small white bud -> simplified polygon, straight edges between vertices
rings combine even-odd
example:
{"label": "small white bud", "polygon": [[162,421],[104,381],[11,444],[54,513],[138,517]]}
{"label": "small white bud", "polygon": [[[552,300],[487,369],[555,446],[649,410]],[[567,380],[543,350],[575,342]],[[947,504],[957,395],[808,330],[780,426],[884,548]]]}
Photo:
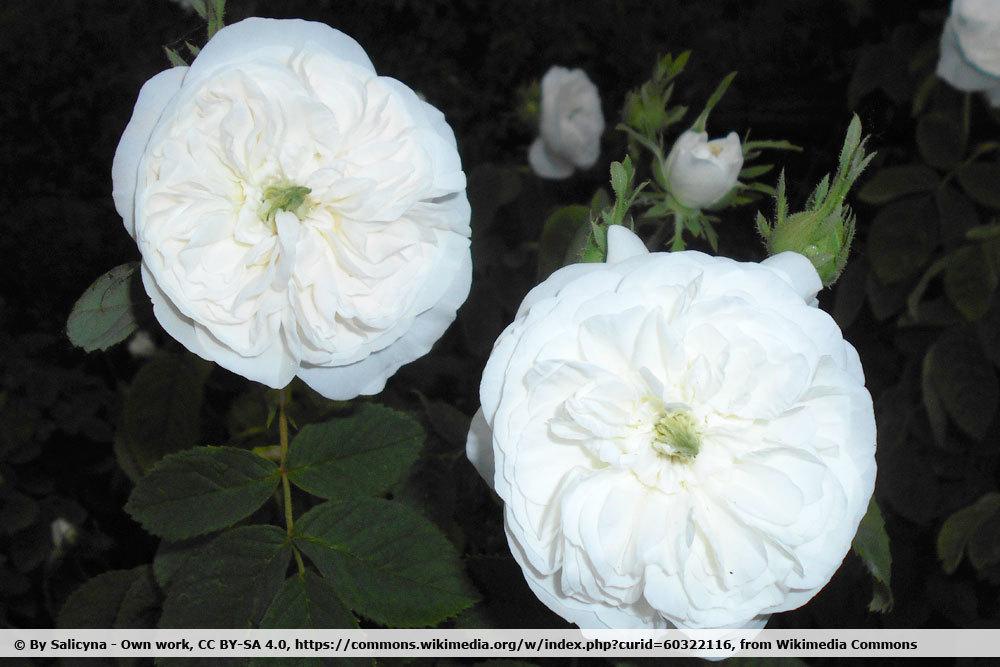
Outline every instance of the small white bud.
{"label": "small white bud", "polygon": [[736,186],[743,163],[743,153],[739,137],[734,131],[724,138],[709,140],[707,133],[688,130],[677,139],[664,165],[664,172],[670,193],[683,205],[695,209],[705,208],[719,201]]}

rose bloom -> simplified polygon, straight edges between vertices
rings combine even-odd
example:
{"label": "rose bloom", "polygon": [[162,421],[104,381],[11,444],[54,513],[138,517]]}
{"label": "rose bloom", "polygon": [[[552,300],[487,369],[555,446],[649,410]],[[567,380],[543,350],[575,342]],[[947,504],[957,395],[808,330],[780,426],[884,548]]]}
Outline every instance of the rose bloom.
{"label": "rose bloom", "polygon": [[253,18],[225,27],[210,40],[190,67],[176,67],[158,74],[144,85],[114,158],[114,202],[142,255],[142,278],[161,326],[189,350],[232,371],[275,388],[284,387],[296,375],[326,397],[341,399],[378,392],[401,365],[426,354],[453,320],[471,285],[470,211],[454,136],[441,113],[395,79],[377,76],[364,50],[353,39],[321,23]]}
{"label": "rose bloom", "polygon": [[555,66],[550,68],[541,81],[541,107],[538,138],[531,145],[529,151],[529,164],[537,175],[550,179],[563,179],[569,177],[576,168],[585,169],[594,166],[600,152],[600,141],[605,125],[598,90],[583,70]]}
{"label": "rose bloom", "polygon": [[527,295],[515,319],[498,340],[481,379],[481,410],[474,418],[467,446],[468,456],[503,501],[508,543],[532,590],[552,611],[584,628],[701,628],[762,627],[768,614],[800,607],[828,582],[846,554],[872,494],[875,475],[875,422],[858,357],[829,315],[814,305],[821,282],[808,259],[795,253],[781,253],[761,263],[742,263],[693,251],[649,254],[640,240],[623,226],[610,228],[607,264],[577,264],[560,269]]}
{"label": "rose bloom", "polygon": [[992,106],[1000,106],[1000,3],[995,0],[954,0],[942,34],[937,74],[959,90],[970,92],[984,92]]}
{"label": "rose bloom", "polygon": [[740,139],[735,132],[729,133],[726,137],[709,141],[707,133],[688,130],[676,140],[664,164],[664,172],[670,193],[683,205],[695,209],[706,208],[718,202],[736,186],[743,163],[743,154]]}

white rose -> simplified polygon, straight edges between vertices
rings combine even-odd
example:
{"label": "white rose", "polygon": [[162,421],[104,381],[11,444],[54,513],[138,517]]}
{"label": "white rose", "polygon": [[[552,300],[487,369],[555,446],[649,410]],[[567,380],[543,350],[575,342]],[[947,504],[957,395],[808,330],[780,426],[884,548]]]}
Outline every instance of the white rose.
{"label": "white rose", "polygon": [[959,90],[971,92],[984,92],[993,106],[1000,106],[1000,3],[996,0],[954,0],[942,34],[937,74]]}
{"label": "white rose", "polygon": [[701,209],[715,204],[736,186],[743,163],[743,154],[739,136],[734,132],[722,138],[709,141],[707,133],[687,130],[676,140],[664,164],[664,172],[670,193],[682,204],[690,208]]}
{"label": "white rose", "polygon": [[425,354],[448,327],[468,293],[471,277],[469,206],[454,136],[441,113],[395,79],[377,76],[364,50],[353,39],[319,22],[251,18],[217,32],[191,65],[163,71],[144,85],[114,159],[114,203],[142,253],[142,277],[160,324],[190,350],[239,374],[278,389],[297,375],[324,396],[341,400],[377,392],[400,366]]}
{"label": "white rose", "polygon": [[594,165],[600,153],[600,141],[605,125],[599,93],[596,87],[583,70],[555,66],[550,68],[541,80],[541,107],[539,127],[540,135],[529,148],[529,164],[538,176],[551,179],[563,179],[571,175],[575,168],[585,169]]}
{"label": "white rose", "polygon": [[762,626],[768,614],[800,607],[828,582],[846,554],[872,494],[875,475],[875,423],[858,356],[829,315],[811,304],[822,283],[809,261],[796,253],[782,253],[756,265],[694,252],[648,253],[639,238],[621,226],[610,228],[608,264],[576,264],[557,271],[527,295],[513,323],[499,336],[480,385],[482,408],[474,419],[467,446],[468,457],[504,501],[505,526],[511,550],[536,595],[554,612],[584,628],[717,628]]}

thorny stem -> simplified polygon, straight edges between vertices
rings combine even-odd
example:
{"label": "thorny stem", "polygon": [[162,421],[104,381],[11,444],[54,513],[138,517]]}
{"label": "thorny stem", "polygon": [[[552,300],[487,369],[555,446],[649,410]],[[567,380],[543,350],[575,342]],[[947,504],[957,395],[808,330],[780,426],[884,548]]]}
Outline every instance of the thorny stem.
{"label": "thorny stem", "polygon": [[[294,527],[294,520],[290,484],[286,464],[289,444],[288,429],[288,419],[286,413],[286,404],[288,396],[288,388],[280,390],[279,397],[279,413],[278,418],[280,450],[279,468],[283,492],[283,504],[287,535],[291,539]],[[304,565],[300,552],[293,546],[293,551],[300,576],[304,574]]]}

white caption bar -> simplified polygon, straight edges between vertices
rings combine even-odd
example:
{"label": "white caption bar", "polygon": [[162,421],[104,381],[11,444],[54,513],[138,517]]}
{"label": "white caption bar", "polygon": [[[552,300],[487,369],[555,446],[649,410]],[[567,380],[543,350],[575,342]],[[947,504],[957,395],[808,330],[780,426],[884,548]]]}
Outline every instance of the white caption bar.
{"label": "white caption bar", "polygon": [[831,629],[817,630],[635,631],[470,630],[113,630],[80,629],[74,630],[0,629],[0,655],[27,657],[474,657],[701,657],[705,658],[794,656],[799,657],[1000,657],[1000,629],[954,630],[932,629],[908,630]]}

